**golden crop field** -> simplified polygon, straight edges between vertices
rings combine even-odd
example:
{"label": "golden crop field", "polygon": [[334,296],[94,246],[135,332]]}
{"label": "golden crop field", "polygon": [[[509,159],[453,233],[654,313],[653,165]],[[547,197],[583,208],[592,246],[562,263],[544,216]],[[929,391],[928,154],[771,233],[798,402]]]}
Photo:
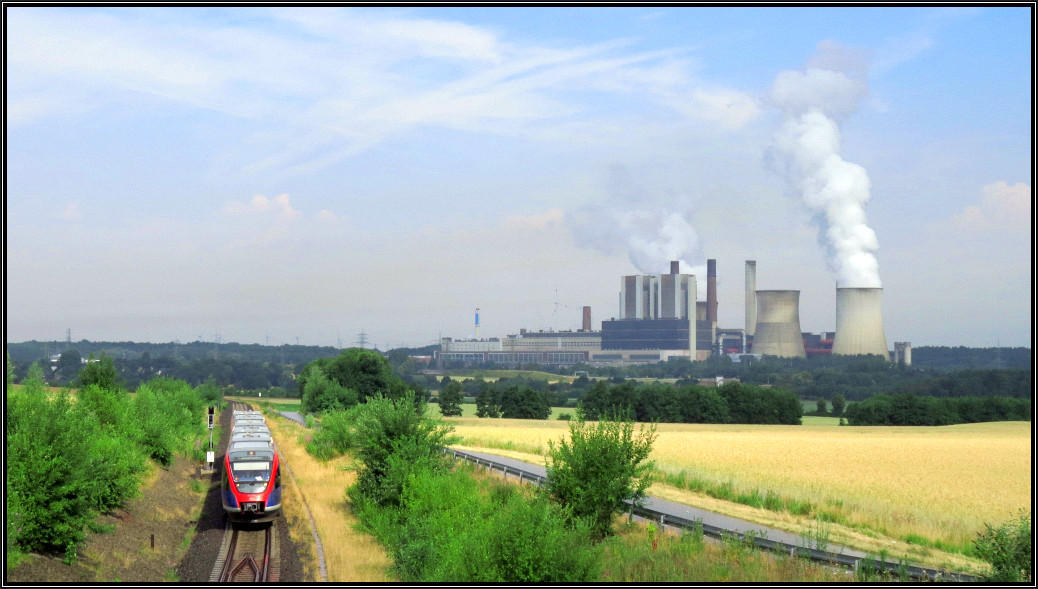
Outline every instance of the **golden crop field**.
{"label": "golden crop field", "polygon": [[[718,484],[730,483],[737,492],[770,491],[786,498],[809,501],[818,508],[841,517],[848,528],[902,540],[912,536],[953,546],[967,546],[986,523],[999,524],[1013,517],[1018,509],[1032,510],[1032,487],[1031,423],[1004,422],[938,427],[769,426],[735,425],[660,424],[652,457],[661,472],[674,474],[684,470],[688,476]],[[557,440],[569,434],[566,422],[457,418],[449,418],[466,447],[501,448],[531,455],[527,459],[542,464],[548,440]],[[753,511],[780,528],[793,516],[735,505],[740,516],[753,517]],[[717,508],[718,500],[701,496],[701,502]]]}

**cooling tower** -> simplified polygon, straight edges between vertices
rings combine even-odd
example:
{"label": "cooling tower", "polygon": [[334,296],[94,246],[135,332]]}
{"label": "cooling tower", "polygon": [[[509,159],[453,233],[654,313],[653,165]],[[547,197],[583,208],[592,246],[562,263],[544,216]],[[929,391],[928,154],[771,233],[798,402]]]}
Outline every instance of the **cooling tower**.
{"label": "cooling tower", "polygon": [[806,357],[799,320],[799,291],[791,290],[759,290],[755,291],[757,312],[755,333],[752,348],[753,354],[763,354],[786,358],[797,357],[802,358]]}
{"label": "cooling tower", "polygon": [[832,355],[878,355],[889,361],[889,354],[884,333],[881,308],[882,300],[882,288],[837,288],[836,325],[836,333],[832,348]]}
{"label": "cooling tower", "polygon": [[746,301],[745,314],[745,332],[747,336],[753,336],[755,332],[755,327],[757,315],[756,294],[756,262],[753,260],[747,260],[745,270],[745,297]]}

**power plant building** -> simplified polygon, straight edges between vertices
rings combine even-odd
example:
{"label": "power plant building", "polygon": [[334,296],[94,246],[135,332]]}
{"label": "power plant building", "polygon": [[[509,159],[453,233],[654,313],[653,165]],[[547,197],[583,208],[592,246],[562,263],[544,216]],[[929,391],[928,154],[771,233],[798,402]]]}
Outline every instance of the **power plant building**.
{"label": "power plant building", "polygon": [[[652,275],[634,275],[622,277],[619,298],[619,319],[602,321],[602,351],[664,350],[674,352],[666,357],[678,355],[695,359],[711,354],[716,319],[710,323],[711,308],[716,315],[716,300],[705,303],[697,303],[697,286],[694,274],[680,274],[678,261],[671,261],[670,274]],[[708,260],[708,280],[714,266],[714,260]],[[712,291],[708,286],[708,295],[713,292],[716,299],[716,285]]]}
{"label": "power plant building", "polygon": [[[679,272],[679,262],[672,261],[669,274],[622,276],[619,295],[619,318],[602,321],[600,331],[592,331],[590,306],[581,308],[581,329],[573,331],[527,331],[501,338],[462,340],[443,338],[437,356],[442,360],[503,366],[526,364],[554,365],[651,363],[677,358],[702,361],[714,354],[726,354],[735,361],[747,355],[786,358],[803,358],[824,355],[878,355],[890,360],[882,320],[882,288],[837,288],[836,331],[813,334],[800,331],[799,290],[757,290],[756,260],[745,260],[745,324],[742,329],[719,328],[717,321],[717,285],[716,260],[710,258],[707,262],[706,301],[698,301],[696,276]],[[895,342],[894,360],[911,365],[911,343]],[[475,326],[478,334],[478,308]]]}
{"label": "power plant building", "polygon": [[906,366],[910,366],[912,362],[911,353],[912,355],[912,349],[911,342],[894,342],[894,353],[895,351],[894,362],[899,364],[903,364]]}

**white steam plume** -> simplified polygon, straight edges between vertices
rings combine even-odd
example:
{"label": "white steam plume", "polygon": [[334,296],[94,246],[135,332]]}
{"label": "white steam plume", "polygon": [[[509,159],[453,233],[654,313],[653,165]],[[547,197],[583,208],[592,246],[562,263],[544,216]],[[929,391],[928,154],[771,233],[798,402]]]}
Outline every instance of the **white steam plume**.
{"label": "white steam plume", "polygon": [[[814,213],[820,229],[820,241],[827,249],[829,263],[841,287],[881,287],[877,264],[874,252],[879,248],[875,232],[868,226],[864,207],[870,196],[870,183],[866,170],[862,166],[843,160],[840,154],[840,133],[836,118],[848,115],[855,111],[867,91],[864,81],[849,76],[842,71],[810,66],[806,71],[784,71],[777,76],[770,92],[771,102],[785,112],[785,119],[775,138],[773,152],[783,164],[787,178],[808,208]],[[829,44],[821,46],[822,50],[834,48]],[[831,61],[815,58],[814,62]]]}
{"label": "white steam plume", "polygon": [[688,220],[692,215],[692,207],[686,197],[659,198],[647,196],[646,191],[633,185],[625,168],[616,165],[612,170],[611,187],[611,198],[567,212],[567,222],[578,245],[591,248],[607,254],[615,254],[625,250],[633,265],[644,274],[668,273],[670,260],[681,261],[681,273],[693,273],[695,269],[692,264],[703,259],[702,249],[696,232]]}

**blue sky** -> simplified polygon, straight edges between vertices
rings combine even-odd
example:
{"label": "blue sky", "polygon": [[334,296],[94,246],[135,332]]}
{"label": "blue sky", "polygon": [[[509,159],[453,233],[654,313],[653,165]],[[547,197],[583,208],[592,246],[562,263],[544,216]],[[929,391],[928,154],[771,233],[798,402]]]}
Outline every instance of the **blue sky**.
{"label": "blue sky", "polygon": [[[481,336],[502,336],[526,329],[579,328],[581,305],[591,305],[594,323],[615,316],[621,275],[667,271],[666,260],[682,258],[686,270],[702,275],[706,258],[718,259],[720,326],[743,327],[743,260],[757,259],[759,289],[801,289],[801,325],[806,332],[834,329],[836,281],[848,267],[832,250],[825,213],[809,204],[810,171],[781,141],[809,109],[822,111],[834,134],[830,154],[862,180],[854,216],[883,285],[886,339],[922,345],[1031,345],[1032,48],[1030,8],[852,7],[826,8],[21,8],[7,8],[6,184],[7,340],[81,339],[167,342],[199,339],[264,343],[351,344],[362,328],[379,347],[430,344],[440,336],[471,337],[474,308],[481,308]],[[799,80],[781,95],[781,80]]]}

